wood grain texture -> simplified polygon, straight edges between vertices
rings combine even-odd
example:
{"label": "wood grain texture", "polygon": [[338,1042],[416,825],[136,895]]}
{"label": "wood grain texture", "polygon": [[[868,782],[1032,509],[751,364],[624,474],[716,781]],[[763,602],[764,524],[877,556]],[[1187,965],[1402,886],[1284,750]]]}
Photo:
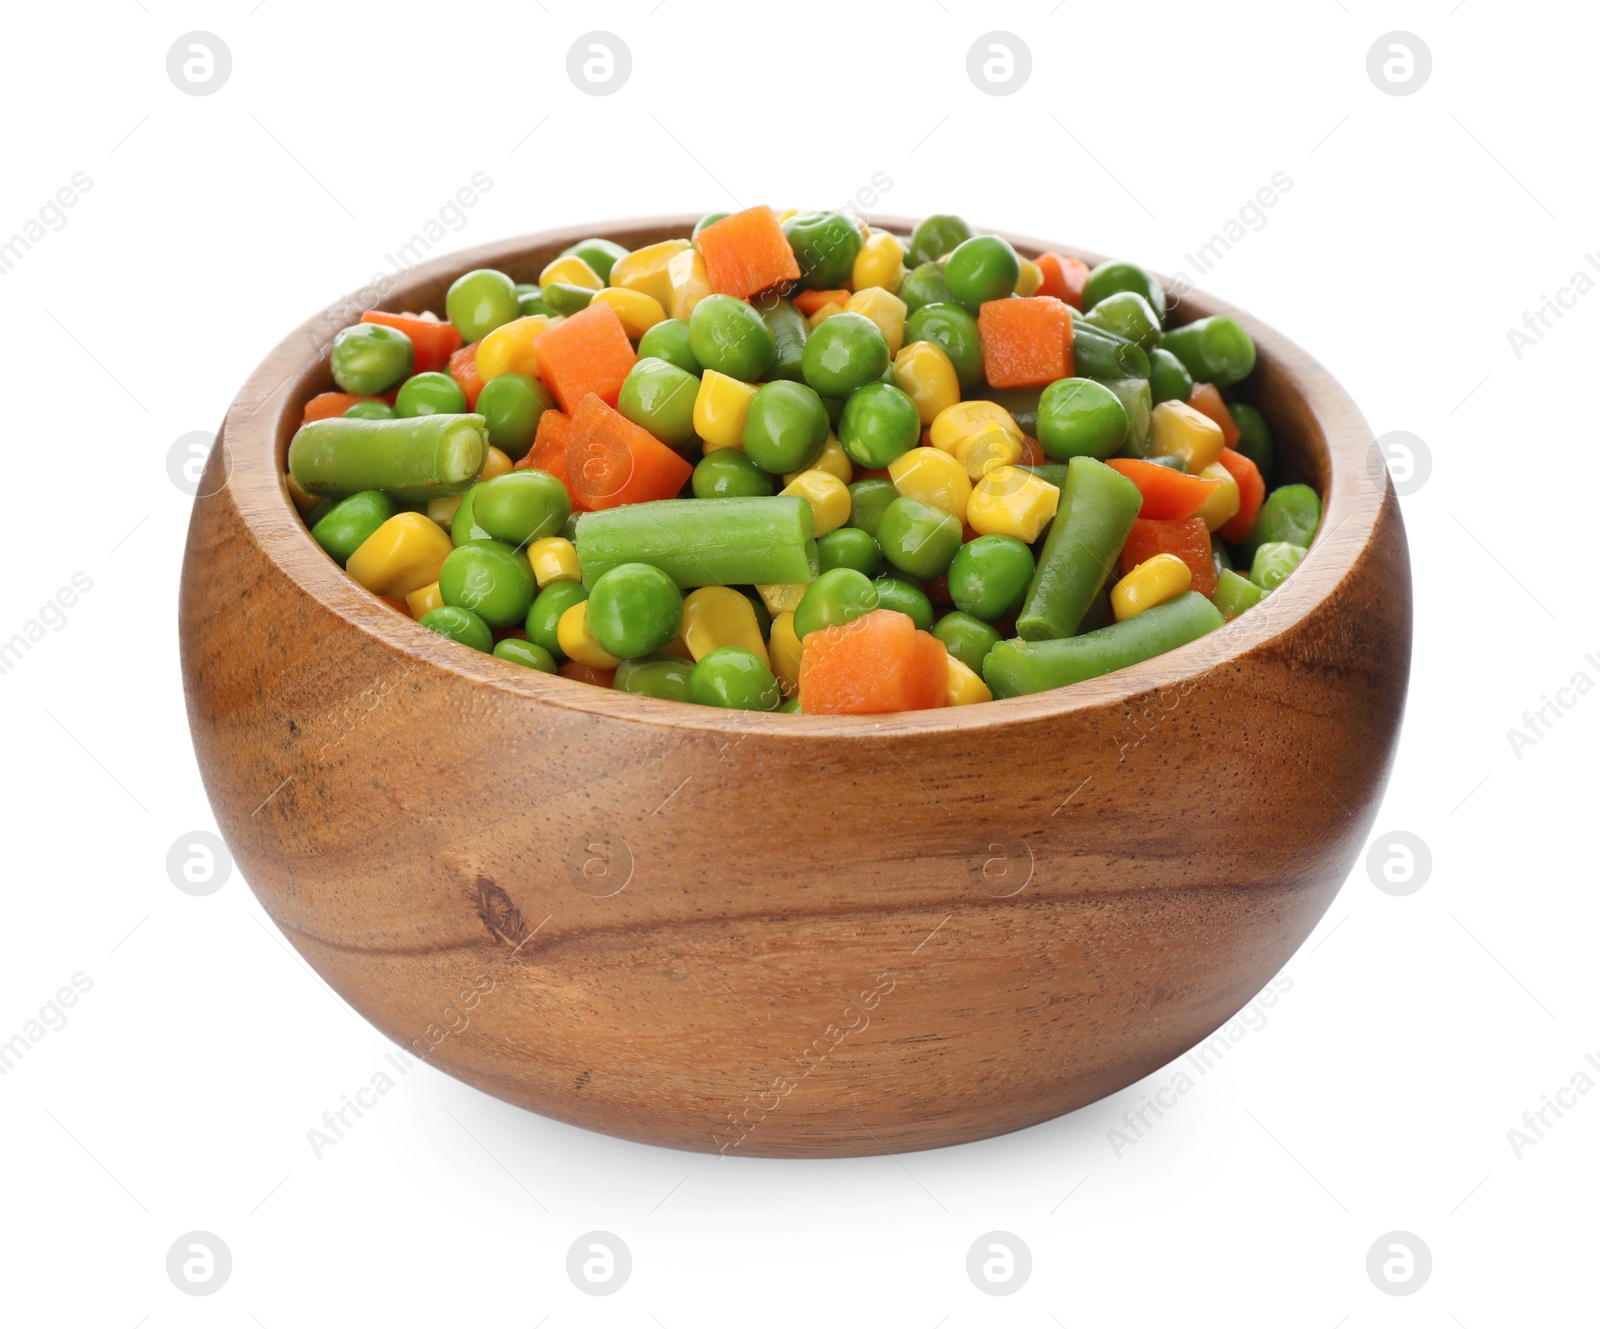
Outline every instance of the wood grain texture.
{"label": "wood grain texture", "polygon": [[[1409,674],[1411,603],[1405,534],[1386,473],[1369,467],[1370,432],[1343,390],[1305,354],[1249,317],[1198,294],[1183,299],[1180,317],[1232,312],[1261,347],[1250,393],[1272,422],[1288,473],[1325,495],[1324,532],[1291,580],[1249,614],[1184,649],[1068,690],[961,709],[869,718],[736,714],[601,690],[503,663],[432,635],[361,590],[311,541],[282,488],[283,457],[307,397],[331,386],[324,355],[333,334],[366,307],[437,310],[459,272],[490,265],[527,280],[572,240],[602,233],[631,246],[689,231],[690,217],[585,226],[452,255],[326,311],[287,338],[250,378],[229,412],[193,512],[181,589],[182,659],[194,745],[220,828],[263,906],[319,974],[390,1038],[448,1072],[531,1110],[635,1140],[738,1155],[845,1156],[948,1145],[1020,1128],[1077,1108],[1144,1076],[1218,1029],[1278,971],[1320,919],[1363,844],[1388,774]],[[1022,252],[1068,248],[1012,237]]]}

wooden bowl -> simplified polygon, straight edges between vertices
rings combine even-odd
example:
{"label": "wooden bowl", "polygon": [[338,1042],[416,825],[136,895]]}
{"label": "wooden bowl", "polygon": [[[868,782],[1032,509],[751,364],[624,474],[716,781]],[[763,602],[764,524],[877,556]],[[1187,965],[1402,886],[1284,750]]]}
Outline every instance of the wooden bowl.
{"label": "wooden bowl", "polygon": [[[1249,391],[1276,431],[1282,477],[1308,480],[1325,496],[1324,530],[1294,577],[1252,612],[1185,648],[1066,690],[959,709],[865,718],[741,714],[613,692],[501,662],[431,634],[355,585],[311,540],[282,483],[285,452],[307,397],[332,386],[324,354],[331,335],[369,306],[438,310],[455,275],[489,265],[528,281],[566,244],[603,233],[630,247],[690,231],[692,217],[594,225],[493,244],[428,263],[313,317],[269,355],[230,407],[193,510],[181,587],[182,658],[193,742],[220,828],[263,906],[312,967],[403,1049],[480,1088],[545,1115],[639,1141],[737,1155],[858,1155],[942,1146],[1007,1132],[1066,1113],[1144,1077],[1224,1025],[1282,966],[1321,918],[1365,840],[1389,771],[1408,680],[1411,606],[1406,538],[1388,474],[1369,464],[1370,432],[1348,396],[1306,355],[1250,317],[1199,294],[1182,299],[1181,318],[1227,311],[1254,334],[1261,354]],[[1012,237],[1022,253],[1066,248]]]}

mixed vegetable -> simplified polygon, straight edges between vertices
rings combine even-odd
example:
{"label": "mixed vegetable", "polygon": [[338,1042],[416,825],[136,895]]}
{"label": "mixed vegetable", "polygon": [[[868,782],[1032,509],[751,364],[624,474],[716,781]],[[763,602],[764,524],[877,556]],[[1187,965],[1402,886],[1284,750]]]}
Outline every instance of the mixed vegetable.
{"label": "mixed vegetable", "polygon": [[496,270],[469,271],[448,289],[444,314],[369,312],[332,341],[333,390],[312,398],[288,451],[288,487],[318,543],[360,584],[435,632],[518,665],[658,698],[745,709],[861,714],[967,704],[1074,684],[1181,646],[1253,607],[1303,560],[1322,517],[1318,494],[1300,483],[1268,490],[1274,443],[1262,413],[1233,394],[1255,367],[1256,346],[1236,320],[1213,316],[1168,329],[1165,291],[1141,266],[1042,254],[1030,259],[953,215],[930,216],[903,238],[836,211],[783,215],[761,207],[703,218],[691,235],[629,250],[601,238],[572,245],[525,285]]}

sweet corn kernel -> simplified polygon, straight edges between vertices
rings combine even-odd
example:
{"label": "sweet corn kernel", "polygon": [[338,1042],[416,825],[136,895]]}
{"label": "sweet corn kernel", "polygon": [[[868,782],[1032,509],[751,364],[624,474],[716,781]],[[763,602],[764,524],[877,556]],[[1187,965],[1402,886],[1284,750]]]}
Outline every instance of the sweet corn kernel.
{"label": "sweet corn kernel", "polygon": [[772,622],[770,634],[770,654],[771,666],[785,696],[793,696],[797,693],[802,649],[802,644],[793,627],[794,616],[792,612],[783,612],[776,615]]}
{"label": "sweet corn kernel", "polygon": [[796,583],[756,585],[756,589],[771,615],[776,615],[793,612],[810,586],[809,582]]}
{"label": "sweet corn kernel", "polygon": [[801,496],[812,506],[814,535],[819,538],[845,524],[851,513],[851,498],[848,488],[837,476],[818,469],[807,469],[787,484],[780,494],[787,496]]}
{"label": "sweet corn kernel", "polygon": [[766,664],[770,665],[768,653],[753,606],[742,593],[727,587],[704,587],[691,592],[684,600],[681,633],[684,643],[697,663],[713,650],[725,647],[738,647],[752,651]]}
{"label": "sweet corn kernel", "polygon": [[934,342],[918,341],[904,345],[894,358],[893,373],[896,384],[912,398],[923,426],[928,428],[940,413],[960,402],[960,389],[957,374],[946,352]]}
{"label": "sweet corn kernel", "polygon": [[708,368],[702,375],[693,410],[692,418],[695,431],[703,442],[703,451],[707,453],[722,448],[743,449],[742,435],[749,406],[757,391],[757,387]]}
{"label": "sweet corn kernel", "polygon": [[1117,621],[1123,621],[1187,591],[1191,584],[1191,573],[1187,564],[1174,554],[1162,553],[1141,562],[1115,584],[1111,593],[1111,607]]}
{"label": "sweet corn kernel", "polygon": [[526,550],[538,586],[542,588],[553,582],[566,580],[575,581],[582,580],[575,548],[571,541],[561,537],[546,537],[532,542]]}
{"label": "sweet corn kernel", "polygon": [[447,531],[451,528],[454,518],[462,500],[462,495],[448,498],[429,500],[427,507],[427,516]]}
{"label": "sweet corn kernel", "polygon": [[487,333],[478,344],[475,361],[479,379],[485,382],[502,374],[513,372],[535,377],[539,371],[533,342],[552,325],[548,315],[535,314],[513,320]]}
{"label": "sweet corn kernel", "polygon": [[997,403],[984,400],[959,401],[940,411],[929,425],[931,446],[952,454],[960,438],[972,436],[991,426],[999,426],[1021,441],[1023,432],[1008,411]]}
{"label": "sweet corn kernel", "polygon": [[560,617],[557,624],[557,639],[560,649],[570,660],[597,669],[615,668],[621,660],[605,650],[593,637],[587,618],[587,601],[582,601],[569,607]]}
{"label": "sweet corn kernel", "polygon": [[810,329],[814,331],[825,320],[835,315],[845,311],[845,305],[837,301],[831,301],[821,306],[809,317],[808,322]]}
{"label": "sweet corn kernel", "polygon": [[791,208],[775,212],[776,220],[781,224],[786,222],[798,214],[798,209]]}
{"label": "sweet corn kernel", "polygon": [[381,596],[403,597],[438,580],[440,568],[453,547],[450,536],[436,523],[420,512],[406,511],[389,517],[350,557],[345,568],[351,577],[369,591]]}
{"label": "sweet corn kernel", "polygon": [[957,440],[953,457],[963,466],[970,479],[976,480],[997,467],[1016,464],[1021,460],[1023,449],[1020,441],[998,425],[990,425],[976,434]]}
{"label": "sweet corn kernel", "polygon": [[414,619],[420,619],[424,614],[445,606],[437,581],[408,594],[404,598],[408,609]]}
{"label": "sweet corn kernel", "polygon": [[915,447],[897,458],[888,465],[889,478],[900,495],[920,500],[955,516],[963,519],[972,491],[972,482],[962,464],[949,454],[932,447]]}
{"label": "sweet corn kernel", "polygon": [[610,305],[617,314],[628,336],[635,341],[639,340],[649,328],[666,319],[666,311],[660,302],[642,292],[607,286],[596,293],[592,300]]}
{"label": "sweet corn kernel", "polygon": [[679,238],[664,241],[642,247],[617,260],[610,275],[610,282],[614,286],[648,295],[665,309],[671,305],[672,289],[668,273],[668,264],[674,256],[690,248],[690,241]]}
{"label": "sweet corn kernel", "polygon": [[1223,464],[1219,461],[1206,466],[1200,473],[1200,478],[1218,482],[1218,486],[1206,500],[1196,514],[1205,521],[1207,529],[1214,532],[1236,515],[1241,505],[1241,494],[1236,480]]}
{"label": "sweet corn kernel", "polygon": [[872,232],[866,239],[854,262],[851,277],[852,290],[859,292],[871,287],[879,287],[891,292],[897,291],[904,276],[904,245],[897,237],[887,232]]}
{"label": "sweet corn kernel", "polygon": [[1175,455],[1181,458],[1188,473],[1197,475],[1219,458],[1225,443],[1222,428],[1204,414],[1183,402],[1165,401],[1156,406],[1152,412],[1150,450],[1153,455]]}
{"label": "sweet corn kernel", "polygon": [[1022,257],[1019,262],[1019,275],[1014,287],[1014,293],[1022,298],[1034,295],[1043,283],[1043,274],[1037,263]]}
{"label": "sweet corn kernel", "polygon": [[1036,540],[1046,523],[1055,515],[1060,495],[1059,489],[1020,467],[1002,466],[985,474],[973,487],[966,513],[966,523],[981,534],[1007,534],[1029,543]]}
{"label": "sweet corn kernel", "polygon": [[845,310],[863,315],[880,328],[888,342],[891,356],[897,355],[904,342],[904,332],[908,307],[896,295],[880,286],[871,286],[852,295],[846,303]]}
{"label": "sweet corn kernel", "polygon": [[502,450],[491,445],[487,448],[481,472],[481,481],[487,481],[510,471],[513,467],[512,459]]}
{"label": "sweet corn kernel", "polygon": [[558,256],[544,267],[538,278],[538,284],[542,286],[557,282],[575,285],[596,291],[602,289],[606,283],[582,257],[575,255]]}
{"label": "sweet corn kernel", "polygon": [[671,294],[667,307],[675,319],[688,320],[696,305],[711,292],[704,262],[698,250],[690,249],[673,256],[668,262],[668,277]]}
{"label": "sweet corn kernel", "polygon": [[[854,472],[852,463],[835,436],[830,432],[822,452],[814,463],[806,469],[822,470],[837,477],[847,485],[852,481]],[[790,483],[804,472],[796,471],[783,476],[785,484]]]}
{"label": "sweet corn kernel", "polygon": [[947,675],[946,700],[948,705],[957,706],[990,701],[992,697],[991,690],[979,675],[954,655],[948,655],[947,660]]}

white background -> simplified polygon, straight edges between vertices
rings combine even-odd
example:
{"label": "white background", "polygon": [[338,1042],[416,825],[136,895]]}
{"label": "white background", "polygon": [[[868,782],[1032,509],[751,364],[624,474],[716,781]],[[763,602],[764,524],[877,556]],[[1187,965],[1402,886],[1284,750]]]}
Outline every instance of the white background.
{"label": "white background", "polygon": [[[1228,1324],[1488,1326],[1591,1319],[1600,1092],[1585,1095],[1519,1158],[1506,1134],[1600,1052],[1595,986],[1594,747],[1600,697],[1589,693],[1519,757],[1506,732],[1581,669],[1600,682],[1594,542],[1596,293],[1518,357],[1506,334],[1600,245],[1592,137],[1595,21],[1577,6],[1466,0],[1108,5],[911,0],[879,5],[369,4],[106,2],[8,7],[0,103],[7,125],[0,236],[19,228],[78,170],[93,187],[1,280],[7,528],[0,639],[81,571],[94,586],[0,683],[6,741],[7,909],[0,939],[0,1041],[20,1031],[75,973],[93,986],[0,1080],[0,1321],[78,1325],[655,1324]],[[305,1133],[380,1068],[387,1045],[290,952],[238,875],[205,899],[176,891],[164,864],[175,839],[213,824],[188,743],[177,661],[176,589],[189,505],[165,469],[174,439],[217,426],[236,387],[290,327],[361,283],[478,170],[494,184],[441,250],[588,219],[755,204],[831,206],[885,171],[884,211],[913,216],[939,210],[1174,270],[1280,169],[1294,187],[1200,283],[1293,337],[1346,385],[1377,433],[1407,429],[1427,442],[1432,475],[1404,504],[1416,586],[1416,654],[1405,731],[1378,827],[1422,836],[1434,867],[1416,894],[1380,894],[1359,862],[1266,1019],[1141,1140],[1117,1153],[1107,1133],[1169,1074],[1016,1136],[939,1152],[843,1162],[728,1160],[635,1146],[532,1117],[419,1065],[320,1160]],[[567,1247],[592,1228],[617,1233],[633,1252],[632,1279],[613,1297],[582,1296],[564,1272]],[[583,96],[565,74],[568,46],[591,28],[619,33],[633,54],[631,80],[610,97]],[[1013,31],[1032,49],[1032,77],[1014,96],[984,96],[966,76],[968,46],[991,28]],[[232,51],[232,77],[212,96],[182,95],[165,73],[168,46],[193,28],[217,33]],[[194,1228],[225,1240],[234,1271],[215,1296],[185,1297],[166,1276],[168,1246]],[[996,1228],[1033,1250],[1032,1279],[1005,1299],[980,1294],[964,1267],[973,1239]],[[1425,1240],[1434,1272],[1415,1296],[1384,1296],[1366,1275],[1367,1248],[1395,1228]],[[1432,49],[1432,78],[1411,96],[1382,95],[1365,72],[1369,46],[1398,28]]]}

